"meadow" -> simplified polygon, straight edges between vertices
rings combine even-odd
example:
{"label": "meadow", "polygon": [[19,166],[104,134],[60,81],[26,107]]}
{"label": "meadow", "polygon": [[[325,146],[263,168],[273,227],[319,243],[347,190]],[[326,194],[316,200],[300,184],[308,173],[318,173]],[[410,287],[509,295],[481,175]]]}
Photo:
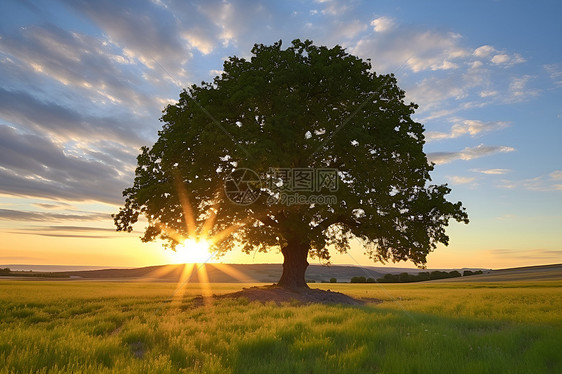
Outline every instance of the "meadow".
{"label": "meadow", "polygon": [[458,283],[436,282],[409,284],[316,284],[310,286],[341,292],[371,301],[363,306],[275,304],[262,304],[242,299],[202,299],[195,296],[211,293],[220,294],[237,291],[248,284],[211,284],[211,291],[197,284],[190,284],[180,293],[176,292],[176,283],[146,282],[0,280],[0,373],[48,373],[69,372],[92,373],[195,373],[549,373],[562,373],[562,281],[483,283]]}

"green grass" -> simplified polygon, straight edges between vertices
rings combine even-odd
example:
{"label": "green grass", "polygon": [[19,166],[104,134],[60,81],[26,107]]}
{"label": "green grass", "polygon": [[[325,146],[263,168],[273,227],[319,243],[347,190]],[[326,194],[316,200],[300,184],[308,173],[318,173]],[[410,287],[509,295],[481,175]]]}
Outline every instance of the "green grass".
{"label": "green grass", "polygon": [[[0,373],[106,372],[155,373],[195,372],[212,373],[543,373],[562,373],[562,282],[495,283],[353,284],[326,284],[313,286],[343,292],[355,297],[384,300],[361,307],[315,305],[305,306],[250,303],[246,300],[220,300],[201,305],[192,299],[202,292],[197,285],[190,285],[183,300],[170,300],[176,284],[161,283],[54,281],[0,281]],[[213,293],[233,292],[244,286],[239,284],[212,284]]]}

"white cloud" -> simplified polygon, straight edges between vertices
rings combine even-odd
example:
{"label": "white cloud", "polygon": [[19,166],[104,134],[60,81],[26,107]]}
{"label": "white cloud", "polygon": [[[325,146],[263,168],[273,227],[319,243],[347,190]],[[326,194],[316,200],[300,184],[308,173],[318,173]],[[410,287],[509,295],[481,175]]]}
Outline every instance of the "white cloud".
{"label": "white cloud", "polygon": [[525,59],[518,54],[515,54],[511,56],[507,54],[498,54],[493,56],[491,60],[492,63],[498,65],[511,65],[519,63],[525,62]]}
{"label": "white cloud", "polygon": [[[489,59],[492,64],[505,66],[525,62],[525,59],[521,55],[517,54],[511,55],[507,53],[498,51],[497,49],[489,45],[484,45],[474,50],[473,55],[480,58]],[[472,64],[477,64],[477,67],[483,64],[479,61],[476,61]]]}
{"label": "white cloud", "polygon": [[494,169],[471,169],[471,171],[480,173],[488,175],[501,175],[506,174],[511,170],[507,169],[503,169],[498,168]]}
{"label": "white cloud", "polygon": [[492,63],[497,64],[504,64],[510,61],[510,57],[508,55],[504,54],[500,54],[493,56],[493,58],[491,60]]}
{"label": "white cloud", "polygon": [[441,65],[435,65],[431,67],[431,70],[446,70],[455,69],[459,67],[458,64],[452,62],[445,59]]}
{"label": "white cloud", "polygon": [[224,70],[211,69],[210,71],[209,69],[209,75],[213,77],[221,76],[224,72]]}
{"label": "white cloud", "polygon": [[438,140],[457,138],[464,135],[470,135],[472,138],[481,133],[503,129],[509,125],[509,123],[502,121],[484,122],[476,120],[464,120],[456,119],[454,124],[451,128],[450,132],[447,133],[443,132],[436,132],[428,131],[426,134],[426,139],[428,142]]}
{"label": "white cloud", "polygon": [[488,90],[484,91],[481,91],[480,93],[480,97],[484,98],[488,97],[497,96],[498,94],[498,92],[493,90]]}
{"label": "white cloud", "polygon": [[389,17],[384,16],[374,19],[371,23],[375,32],[385,32],[390,30],[394,27],[395,23],[393,19]]}
{"label": "white cloud", "polygon": [[550,173],[549,175],[552,180],[562,180],[562,170],[558,170]]}
{"label": "white cloud", "polygon": [[207,31],[203,29],[198,27],[194,27],[189,30],[185,31],[181,34],[182,39],[186,40],[191,46],[197,49],[204,54],[208,54],[212,52],[215,46],[215,41]]}
{"label": "white cloud", "polygon": [[471,177],[453,176],[448,176],[450,177],[446,177],[453,183],[458,184],[467,184],[472,182],[477,178]]}
{"label": "white cloud", "polygon": [[427,70],[445,70],[457,67],[454,60],[460,59],[469,55],[469,51],[460,45],[460,35],[451,33],[441,33],[433,31],[423,31],[405,28],[395,28],[386,32],[377,33],[367,38],[360,40],[350,48],[350,52],[359,56],[372,59],[375,69],[382,72],[391,71],[395,72],[404,67],[408,67],[414,72],[419,72]]}
{"label": "white cloud", "polygon": [[482,58],[487,57],[492,53],[496,51],[496,49],[489,45],[484,45],[474,50],[473,55],[477,56]]}
{"label": "white cloud", "polygon": [[428,160],[437,164],[443,164],[451,162],[457,160],[464,160],[466,161],[498,153],[503,153],[515,151],[514,147],[502,146],[488,146],[481,144],[475,147],[465,147],[462,151],[456,152],[434,152],[428,154]]}

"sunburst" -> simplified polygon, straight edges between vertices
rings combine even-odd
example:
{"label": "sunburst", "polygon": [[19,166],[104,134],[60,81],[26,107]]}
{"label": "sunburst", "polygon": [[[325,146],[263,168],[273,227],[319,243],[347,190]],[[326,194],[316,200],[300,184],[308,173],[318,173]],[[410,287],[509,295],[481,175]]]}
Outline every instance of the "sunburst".
{"label": "sunburst", "polygon": [[213,243],[205,239],[186,238],[181,244],[176,246],[174,251],[169,256],[172,261],[177,264],[196,263],[206,263],[212,260],[214,256],[209,250]]}
{"label": "sunburst", "polygon": [[[201,226],[197,227],[196,220],[188,194],[183,184],[176,176],[176,186],[186,226],[187,236],[161,223],[157,225],[166,235],[178,243],[173,249],[175,262],[184,265],[176,287],[171,299],[181,303],[187,287],[192,277],[196,272],[205,306],[211,304],[212,292],[206,268],[206,264],[217,255],[218,249],[211,253],[210,249],[216,247],[230,235],[243,226],[246,222],[234,224],[215,234],[211,235],[216,217],[217,209],[210,209],[207,213],[207,218]],[[242,282],[249,278],[227,265],[222,263],[219,270]]]}

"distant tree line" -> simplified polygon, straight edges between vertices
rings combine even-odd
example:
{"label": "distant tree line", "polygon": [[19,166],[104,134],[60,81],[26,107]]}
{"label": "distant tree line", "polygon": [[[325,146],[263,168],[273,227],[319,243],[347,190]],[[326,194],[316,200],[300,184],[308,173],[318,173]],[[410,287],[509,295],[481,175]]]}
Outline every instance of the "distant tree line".
{"label": "distant tree line", "polygon": [[482,270],[474,271],[466,270],[463,272],[463,276],[467,276],[483,274],[483,272]]}
{"label": "distant tree line", "polygon": [[[381,278],[377,279],[377,282],[382,283],[403,283],[424,281],[442,279],[461,277],[461,273],[455,270],[450,272],[442,271],[422,272],[415,274],[410,274],[405,272],[398,274],[386,274]],[[483,273],[481,270],[473,271],[468,270],[463,272],[462,276],[468,276],[481,274]]]}
{"label": "distant tree line", "polygon": [[[459,271],[455,270],[450,272],[442,271],[422,272],[415,274],[410,274],[406,272],[398,274],[386,274],[381,278],[376,279],[369,277],[367,278],[363,276],[355,276],[351,278],[350,283],[403,283],[424,281],[440,279],[454,278],[464,276],[483,274],[482,270],[474,271],[466,270],[461,274]],[[335,283],[337,282],[336,278],[331,278],[329,283]]]}
{"label": "distant tree line", "polygon": [[363,276],[355,276],[357,277],[352,277],[350,281],[352,283],[374,283],[377,281],[373,278],[369,277],[367,278]]}
{"label": "distant tree line", "polygon": [[445,279],[450,278],[461,277],[461,273],[455,270],[450,272],[440,271],[425,272],[421,272],[416,274],[410,274],[405,272],[398,274],[386,274],[381,278],[377,279],[377,282],[384,283],[404,283],[424,281],[430,280]]}
{"label": "distant tree line", "polygon": [[0,276],[9,276],[28,277],[32,277],[63,278],[67,278],[70,276],[65,273],[49,272],[34,272],[31,270],[26,271],[20,270],[12,271],[8,268],[0,268]]}

